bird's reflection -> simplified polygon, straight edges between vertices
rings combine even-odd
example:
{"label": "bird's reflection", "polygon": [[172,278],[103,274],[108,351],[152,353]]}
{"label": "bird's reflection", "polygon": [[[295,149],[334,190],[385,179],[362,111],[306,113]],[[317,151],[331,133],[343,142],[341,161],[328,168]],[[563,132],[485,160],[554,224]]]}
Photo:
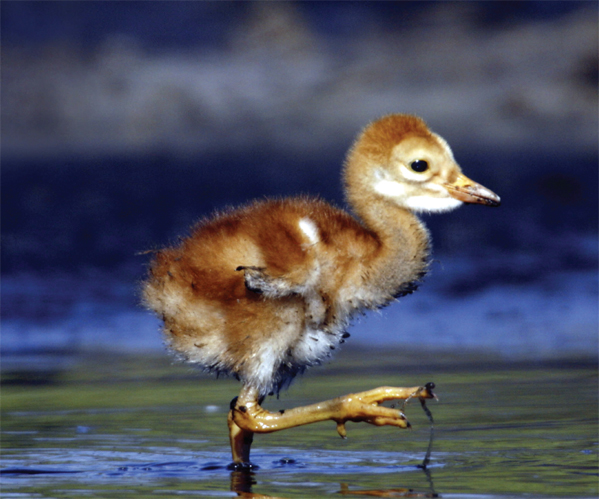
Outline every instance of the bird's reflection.
{"label": "bird's reflection", "polygon": [[[429,491],[418,491],[413,489],[400,487],[396,488],[382,489],[364,489],[354,488],[350,489],[346,483],[340,483],[340,489],[337,493],[343,495],[365,496],[385,498],[404,497],[415,498],[419,497],[424,498],[436,498],[440,496],[435,492],[431,473],[429,468],[421,467],[426,477],[429,487]],[[247,499],[285,499],[284,497],[267,495],[253,492],[252,487],[257,484],[255,471],[247,470],[239,470],[231,472],[231,491],[236,493],[240,497]]]}

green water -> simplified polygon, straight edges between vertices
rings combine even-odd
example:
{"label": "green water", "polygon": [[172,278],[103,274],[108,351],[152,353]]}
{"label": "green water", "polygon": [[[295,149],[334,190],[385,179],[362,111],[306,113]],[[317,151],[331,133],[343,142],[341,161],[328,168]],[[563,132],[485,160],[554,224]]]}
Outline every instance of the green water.
{"label": "green water", "polygon": [[315,369],[278,399],[271,399],[264,405],[274,411],[383,385],[412,386],[434,380],[440,401],[428,403],[435,419],[435,437],[431,463],[426,471],[417,467],[424,457],[430,434],[429,421],[417,401],[409,405],[405,412],[415,428],[403,430],[348,423],[348,440],[338,438],[334,423],[323,423],[255,437],[251,460],[260,467],[250,475],[231,472],[226,417],[229,401],[238,393],[238,382],[199,375],[187,367],[170,364],[167,357],[104,357],[84,359],[65,370],[44,374],[24,373],[4,375],[2,393],[2,497],[174,497],[323,497],[345,495],[352,497],[461,496],[508,497],[598,497],[598,393],[596,365],[588,361],[534,365],[510,365],[486,359],[429,358],[430,366],[419,365],[414,359],[395,352],[346,351],[332,364]]}

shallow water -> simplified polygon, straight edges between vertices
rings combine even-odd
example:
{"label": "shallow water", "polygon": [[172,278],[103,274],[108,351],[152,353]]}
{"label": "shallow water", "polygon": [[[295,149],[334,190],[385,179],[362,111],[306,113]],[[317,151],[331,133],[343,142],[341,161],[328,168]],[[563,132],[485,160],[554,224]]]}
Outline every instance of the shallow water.
{"label": "shallow water", "polygon": [[273,410],[305,404],[350,392],[388,384],[411,386],[434,380],[440,401],[427,403],[435,418],[432,460],[426,471],[418,467],[425,455],[430,433],[428,420],[416,401],[405,410],[414,428],[410,431],[348,423],[348,440],[338,438],[333,424],[322,423],[255,438],[251,460],[259,467],[250,474],[227,470],[230,460],[226,422],[227,405],[239,387],[233,379],[214,380],[181,366],[170,366],[166,357],[101,357],[81,359],[67,371],[47,373],[4,373],[2,399],[2,497],[124,497],[146,495],[153,497],[187,496],[196,497],[323,497],[335,494],[384,497],[424,496],[463,497],[597,497],[598,485],[597,366],[592,362],[575,361],[564,363],[506,366],[487,359],[431,359],[432,368],[417,364],[395,352],[364,352],[345,351],[333,364],[313,370],[278,399],[268,400],[266,406]]}

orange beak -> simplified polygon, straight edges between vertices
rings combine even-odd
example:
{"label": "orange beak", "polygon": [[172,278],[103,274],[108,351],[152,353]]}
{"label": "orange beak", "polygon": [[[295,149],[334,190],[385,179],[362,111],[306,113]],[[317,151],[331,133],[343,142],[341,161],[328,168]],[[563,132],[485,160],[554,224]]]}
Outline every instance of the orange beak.
{"label": "orange beak", "polygon": [[460,173],[454,182],[444,184],[448,191],[450,196],[465,203],[482,204],[489,206],[500,206],[500,197],[485,187],[473,181],[464,175]]}

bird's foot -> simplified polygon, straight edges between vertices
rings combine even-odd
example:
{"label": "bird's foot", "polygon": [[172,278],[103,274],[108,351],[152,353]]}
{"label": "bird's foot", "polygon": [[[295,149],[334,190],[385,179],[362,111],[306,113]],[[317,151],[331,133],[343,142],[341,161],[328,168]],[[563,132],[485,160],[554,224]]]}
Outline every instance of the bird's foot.
{"label": "bird's foot", "polygon": [[[344,414],[338,418],[333,418],[337,423],[337,431],[342,438],[346,438],[347,434],[345,426],[346,421],[359,422],[364,422],[378,426],[395,426],[401,428],[411,428],[410,424],[403,412],[403,408],[410,399],[417,398],[422,401],[432,398],[437,398],[433,391],[435,383],[428,383],[424,386],[409,388],[387,387],[381,387],[366,391],[341,397]],[[379,404],[391,400],[404,400],[401,410],[385,407]]]}
{"label": "bird's foot", "polygon": [[255,433],[268,433],[321,421],[330,420],[337,422],[337,431],[342,437],[346,437],[345,426],[346,421],[364,422],[378,426],[389,425],[407,429],[410,425],[401,410],[382,406],[383,402],[393,400],[409,400],[415,398],[422,400],[436,397],[432,391],[434,384],[429,383],[424,386],[407,388],[391,387],[381,387],[366,391],[347,395],[315,404],[272,413],[262,408],[253,392],[242,393],[232,406],[229,417],[231,434],[241,450],[243,440],[248,448],[251,443],[250,437]]}
{"label": "bird's foot", "polygon": [[256,390],[248,387],[244,388],[239,396],[232,400],[228,420],[231,446],[234,466],[244,468],[251,467],[250,458],[250,450],[254,433],[268,433],[321,421],[331,420],[336,422],[339,435],[346,438],[345,424],[347,421],[364,422],[378,426],[395,426],[401,428],[409,428],[410,424],[401,410],[382,406],[383,402],[393,400],[404,400],[403,408],[408,401],[415,398],[419,399],[423,405],[426,399],[436,398],[433,383],[428,383],[424,386],[408,388],[388,387],[381,387],[366,391],[347,395],[315,404],[272,413],[262,408],[260,404],[261,398]]}

